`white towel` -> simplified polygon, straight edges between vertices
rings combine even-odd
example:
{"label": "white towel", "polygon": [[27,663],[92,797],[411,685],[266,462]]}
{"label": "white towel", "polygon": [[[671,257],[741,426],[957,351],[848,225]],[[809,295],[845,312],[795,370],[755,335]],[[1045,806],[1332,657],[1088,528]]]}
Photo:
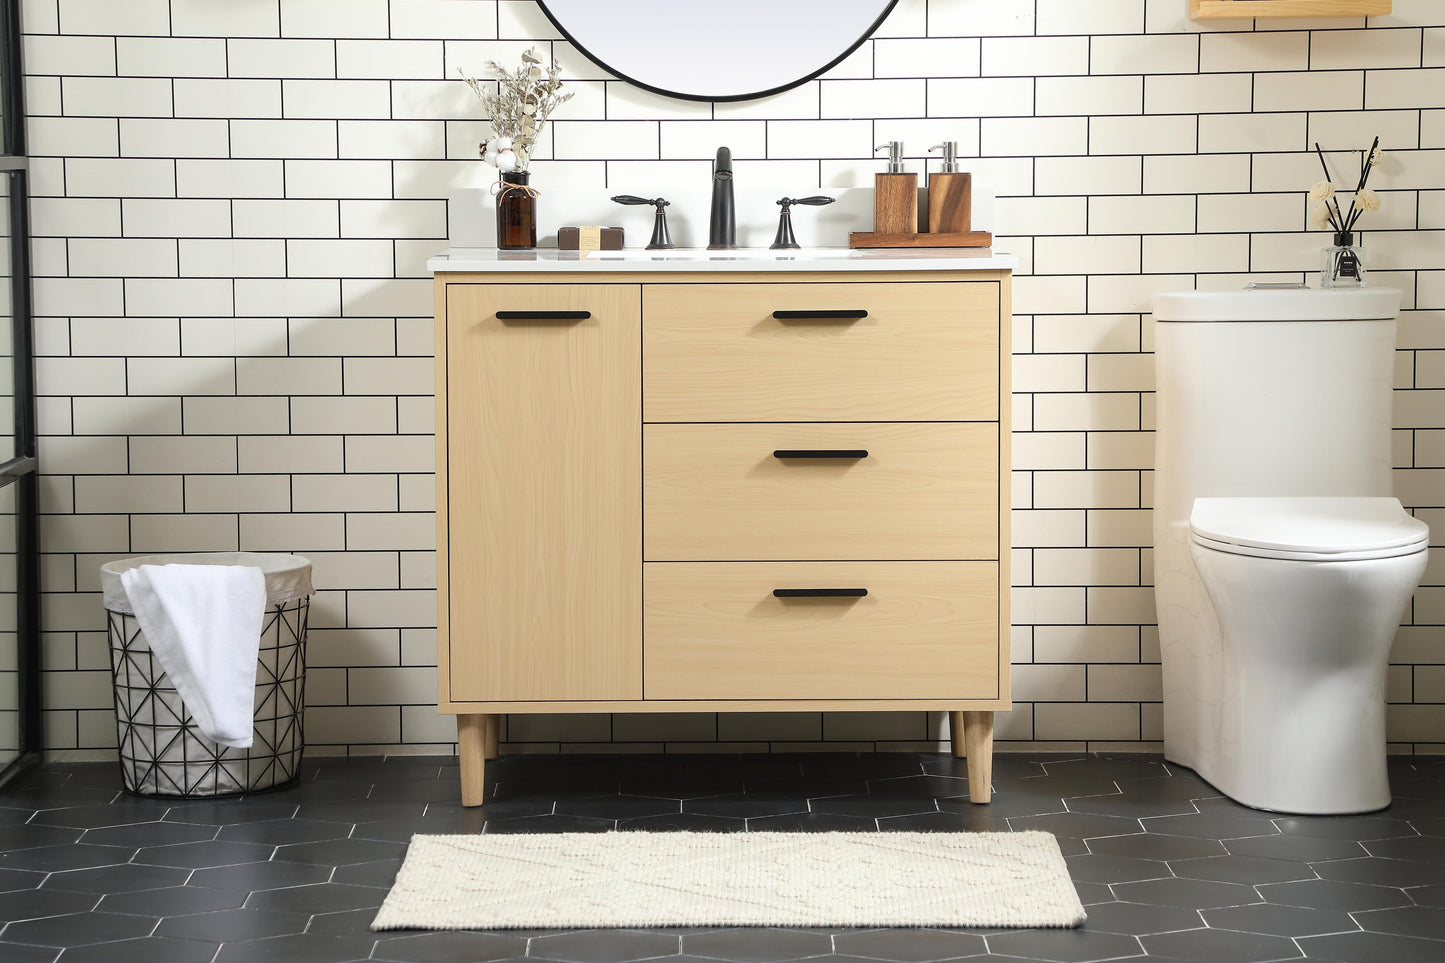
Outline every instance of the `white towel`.
{"label": "white towel", "polygon": [[251,747],[253,740],[254,692],[260,636],[266,609],[266,578],[261,568],[242,566],[168,564],[141,566],[121,572],[122,583],[146,640],[204,735],[220,745],[237,748]]}

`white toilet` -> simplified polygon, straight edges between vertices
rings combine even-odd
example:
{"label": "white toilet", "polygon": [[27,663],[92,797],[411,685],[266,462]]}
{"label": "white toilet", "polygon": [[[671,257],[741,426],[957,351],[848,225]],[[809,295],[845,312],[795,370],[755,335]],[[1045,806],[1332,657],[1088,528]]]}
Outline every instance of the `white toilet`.
{"label": "white toilet", "polygon": [[1164,681],[1165,758],[1192,768],[1223,792],[1248,806],[1284,812],[1318,814],[1365,812],[1385,807],[1391,801],[1385,767],[1384,677],[1394,632],[1424,571],[1429,530],[1391,498],[1390,423],[1398,291],[1360,290],[1268,290],[1166,294],[1155,297],[1157,405],[1154,529],[1156,594]]}

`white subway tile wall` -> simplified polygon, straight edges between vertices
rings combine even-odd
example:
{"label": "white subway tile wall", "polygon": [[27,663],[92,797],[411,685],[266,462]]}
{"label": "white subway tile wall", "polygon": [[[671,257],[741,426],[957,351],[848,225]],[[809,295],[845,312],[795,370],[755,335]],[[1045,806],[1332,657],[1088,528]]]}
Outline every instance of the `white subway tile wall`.
{"label": "white subway tile wall", "polygon": [[[1315,140],[1347,171],[1377,133],[1391,155],[1373,179],[1386,205],[1363,240],[1378,282],[1403,288],[1396,417],[1397,486],[1405,502],[1445,540],[1445,3],[1395,0],[1392,16],[1304,22],[1190,22],[1185,0],[901,0],[876,36],[825,76],[767,100],[710,105],[658,97],[616,80],[573,50],[529,0],[23,0],[33,176],[48,748],[103,753],[115,743],[98,565],[142,552],[247,549],[304,552],[315,562],[306,738],[317,751],[446,750],[456,726],[435,712],[435,560],[430,282],[423,261],[447,242],[447,191],[493,179],[474,151],[487,126],[457,75],[539,43],[562,59],[577,95],[556,116],[534,168],[537,183],[706,191],[706,162],[719,143],[733,146],[740,178],[793,191],[871,183],[875,143],[902,137],[917,171],[931,142],[958,140],[965,165],[997,184],[1000,244],[1021,256],[1014,306],[1013,712],[1000,717],[999,737],[1010,747],[1157,746],[1160,686],[1150,547],[1153,407],[1151,293],[1308,277],[1326,237],[1306,231],[1306,188],[1319,177]],[[941,713],[513,716],[505,737],[514,749],[936,748],[947,729]],[[1389,737],[1396,748],[1440,749],[1445,731],[1445,560],[1432,564],[1393,650]]]}

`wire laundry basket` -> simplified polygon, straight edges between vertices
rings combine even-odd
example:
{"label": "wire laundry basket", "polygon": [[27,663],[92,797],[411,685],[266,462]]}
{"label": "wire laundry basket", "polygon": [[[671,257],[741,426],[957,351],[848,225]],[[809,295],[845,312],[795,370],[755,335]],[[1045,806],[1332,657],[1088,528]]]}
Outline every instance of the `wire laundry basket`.
{"label": "wire laundry basket", "polygon": [[[121,767],[125,789],[135,794],[170,797],[222,796],[282,788],[297,781],[304,747],[305,647],[311,588],[311,563],[302,556],[268,553],[208,553],[139,557],[108,563],[101,568],[107,614]],[[253,746],[243,749],[218,745],[203,735],[145,638],[121,585],[120,572],[146,564],[160,565],[170,563],[257,566],[266,574],[267,612],[260,637],[255,688]]]}

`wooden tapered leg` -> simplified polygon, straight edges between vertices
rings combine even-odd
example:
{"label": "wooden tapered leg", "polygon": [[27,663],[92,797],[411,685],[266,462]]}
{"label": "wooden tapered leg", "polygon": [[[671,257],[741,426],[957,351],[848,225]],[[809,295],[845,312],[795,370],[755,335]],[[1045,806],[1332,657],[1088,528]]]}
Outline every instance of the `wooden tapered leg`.
{"label": "wooden tapered leg", "polygon": [[483,803],[484,787],[486,730],[491,716],[484,714],[462,714],[457,716],[461,791],[463,805],[468,807],[479,806]]}
{"label": "wooden tapered leg", "polygon": [[965,735],[965,728],[962,711],[949,711],[951,747],[953,758],[963,758],[967,755]]}
{"label": "wooden tapered leg", "polygon": [[991,796],[992,749],[994,725],[994,713],[990,711],[961,713],[966,747],[969,793],[971,803],[989,803]]}
{"label": "wooden tapered leg", "polygon": [[499,744],[502,716],[498,714],[489,714],[485,716],[486,721],[484,747],[485,759],[490,760],[498,758],[500,754]]}

